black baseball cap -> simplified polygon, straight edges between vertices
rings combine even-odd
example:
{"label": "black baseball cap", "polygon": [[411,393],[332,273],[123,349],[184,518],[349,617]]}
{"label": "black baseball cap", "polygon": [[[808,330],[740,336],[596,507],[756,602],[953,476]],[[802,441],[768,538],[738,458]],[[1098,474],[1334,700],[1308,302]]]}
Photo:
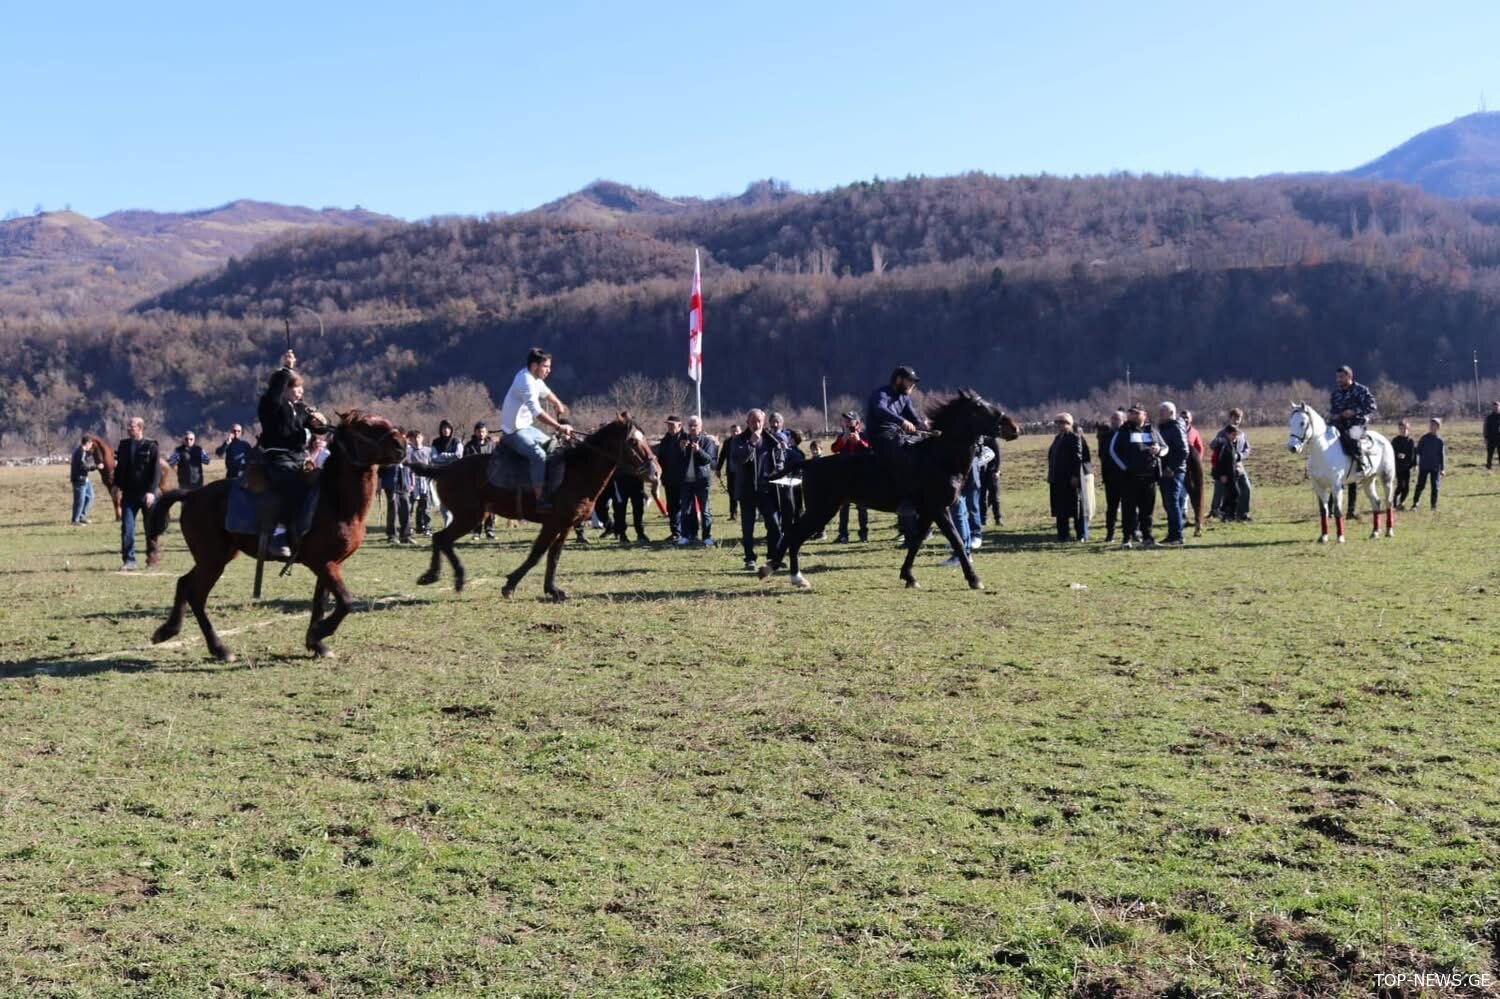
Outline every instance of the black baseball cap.
{"label": "black baseball cap", "polygon": [[906,365],[901,365],[894,370],[891,377],[892,382],[898,377],[908,379],[914,382],[918,382],[920,380],[914,369]]}

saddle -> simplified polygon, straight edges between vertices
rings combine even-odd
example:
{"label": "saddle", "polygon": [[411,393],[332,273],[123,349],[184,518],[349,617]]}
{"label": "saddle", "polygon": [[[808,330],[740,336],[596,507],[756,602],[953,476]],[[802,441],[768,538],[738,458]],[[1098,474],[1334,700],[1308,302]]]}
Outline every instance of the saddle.
{"label": "saddle", "polygon": [[[516,491],[518,501],[532,492],[534,484],[531,479],[529,460],[510,447],[504,438],[491,454],[486,470],[488,483],[497,489]],[[555,441],[549,441],[542,493],[544,498],[553,494],[563,481],[566,451],[555,446]]]}
{"label": "saddle", "polygon": [[[264,561],[283,562],[282,576],[290,572],[296,553],[296,541],[309,529],[318,498],[318,469],[304,468],[305,491],[300,511],[285,511],[282,495],[274,489],[263,462],[256,453],[240,477],[231,481],[226,509],[225,530],[231,533],[257,537],[257,559],[253,597],[258,600],[261,593]],[[289,529],[291,525],[297,528],[295,534]]]}

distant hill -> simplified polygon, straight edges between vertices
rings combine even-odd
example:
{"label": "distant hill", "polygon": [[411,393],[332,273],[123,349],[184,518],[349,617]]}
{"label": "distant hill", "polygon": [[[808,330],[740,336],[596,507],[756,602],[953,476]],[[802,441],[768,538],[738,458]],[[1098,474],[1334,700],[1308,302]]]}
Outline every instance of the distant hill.
{"label": "distant hill", "polygon": [[1423,132],[1375,160],[1347,173],[1349,177],[1409,183],[1438,196],[1464,198],[1500,198],[1500,112],[1481,112],[1462,117]]}
{"label": "distant hill", "polygon": [[88,316],[109,314],[192,277],[214,269],[273,238],[323,228],[372,227],[395,220],[365,210],[313,209],[244,200],[203,211],[184,213],[121,211],[94,220],[69,211],[47,213],[0,222],[0,313],[8,322],[45,325]]}
{"label": "distant hill", "polygon": [[672,217],[703,214],[720,210],[762,206],[801,197],[783,182],[768,180],[754,182],[739,196],[713,199],[664,197],[653,191],[601,179],[578,191],[539,207],[535,213],[590,225],[613,226],[645,216]]}

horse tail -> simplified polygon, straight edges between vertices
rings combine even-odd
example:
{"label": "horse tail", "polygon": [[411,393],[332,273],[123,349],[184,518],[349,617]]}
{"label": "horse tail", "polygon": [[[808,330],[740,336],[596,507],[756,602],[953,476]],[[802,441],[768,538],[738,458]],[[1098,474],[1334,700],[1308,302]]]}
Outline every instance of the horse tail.
{"label": "horse tail", "polygon": [[147,512],[146,521],[148,546],[157,540],[166,530],[170,509],[187,495],[187,491],[181,490],[171,490],[160,495]]}

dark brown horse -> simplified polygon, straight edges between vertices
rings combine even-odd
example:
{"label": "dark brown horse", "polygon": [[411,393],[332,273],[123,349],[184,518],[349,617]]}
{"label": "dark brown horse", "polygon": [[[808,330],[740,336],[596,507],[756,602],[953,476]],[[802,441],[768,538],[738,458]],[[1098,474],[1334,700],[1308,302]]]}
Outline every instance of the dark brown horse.
{"label": "dark brown horse", "polygon": [[104,489],[111,497],[117,521],[121,519],[122,513],[119,494],[114,485],[115,456],[113,448],[101,438],[93,434],[85,434],[86,449],[94,458]]}
{"label": "dark brown horse", "polygon": [[[324,640],[332,635],[350,610],[350,596],[342,578],[341,564],[359,548],[365,535],[365,520],[376,485],[376,465],[400,462],[406,454],[405,437],[384,419],[353,412],[341,415],[321,475],[318,502],[309,531],[303,538],[295,559],[313,571],[317,579],[305,646],[319,657],[329,655]],[[191,607],[213,656],[228,662],[233,657],[215,631],[205,612],[206,599],[229,562],[242,552],[254,557],[258,548],[258,535],[229,533],[225,528],[230,481],[220,479],[194,491],[169,490],[156,501],[148,515],[148,566],[160,561],[160,541],[171,505],[181,502],[180,527],[196,565],[178,580],[173,608],[166,622],[151,637],[157,643],[170,639],[181,630],[184,607]],[[336,605],[332,615],[324,620],[326,595],[333,594]]]}
{"label": "dark brown horse", "polygon": [[624,414],[591,434],[577,437],[575,445],[566,452],[564,477],[555,492],[550,510],[538,511],[531,490],[498,489],[489,483],[487,473],[488,455],[472,455],[442,466],[411,464],[414,471],[434,481],[442,506],[453,514],[451,523],[433,536],[431,567],[416,580],[424,586],[440,579],[444,555],[453,569],[455,591],[464,588],[465,571],[454,550],[454,540],[469,533],[487,513],[541,524],[541,529],[526,560],[508,576],[501,595],[509,598],[524,575],[546,554],[545,594],[556,602],[566,599],[566,593],[555,585],[555,574],[562,547],[572,530],[590,517],[597,499],[617,468],[656,484],[660,476],[653,452],[639,429]]}

